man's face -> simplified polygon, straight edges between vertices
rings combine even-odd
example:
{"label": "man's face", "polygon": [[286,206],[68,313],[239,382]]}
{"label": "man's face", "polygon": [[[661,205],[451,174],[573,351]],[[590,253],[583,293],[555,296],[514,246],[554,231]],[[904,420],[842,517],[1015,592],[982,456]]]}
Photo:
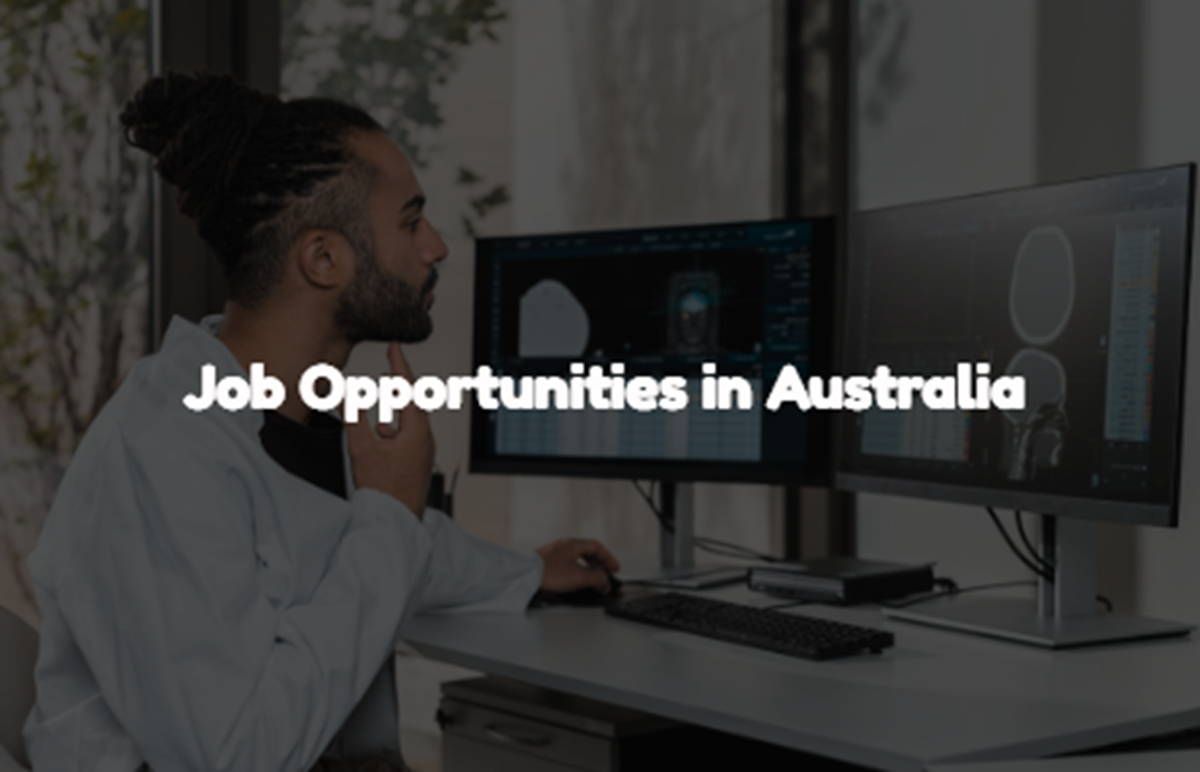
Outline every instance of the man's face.
{"label": "man's face", "polygon": [[350,239],[356,251],[354,279],[338,299],[336,321],[343,334],[355,342],[365,340],[411,343],[425,340],[433,330],[429,312],[434,299],[433,288],[437,280],[435,264],[448,256],[448,249],[438,233],[424,216],[424,196],[408,159],[396,144],[381,131],[354,136],[350,145],[362,159],[375,167],[377,174],[360,231],[368,229],[370,238],[360,232]]}

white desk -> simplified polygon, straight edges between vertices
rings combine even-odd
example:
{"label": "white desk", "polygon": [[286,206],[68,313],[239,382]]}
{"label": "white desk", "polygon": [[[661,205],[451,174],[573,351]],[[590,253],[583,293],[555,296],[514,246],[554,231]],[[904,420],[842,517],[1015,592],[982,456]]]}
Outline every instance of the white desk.
{"label": "white desk", "polygon": [[1132,772],[1194,772],[1200,769],[1200,751],[1182,751],[1178,752],[1146,753],[1134,757],[1126,756],[1078,757],[1064,759],[970,764],[937,766],[931,768],[930,772]]}
{"label": "white desk", "polygon": [[[806,607],[803,612],[892,629],[897,645],[883,654],[823,662],[803,661],[606,617],[601,609],[553,608],[516,615],[416,617],[405,630],[405,640],[429,658],[882,770],[925,770],[930,764],[1040,758],[1200,726],[1200,641],[1183,639],[1054,652],[888,621],[877,610]],[[727,599],[764,601],[741,587],[713,593]]]}

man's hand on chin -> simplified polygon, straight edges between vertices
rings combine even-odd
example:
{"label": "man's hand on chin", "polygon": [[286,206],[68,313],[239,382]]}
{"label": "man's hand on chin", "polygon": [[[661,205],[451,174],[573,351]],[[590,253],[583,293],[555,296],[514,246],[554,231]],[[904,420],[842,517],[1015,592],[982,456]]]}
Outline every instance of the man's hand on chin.
{"label": "man's hand on chin", "polygon": [[593,588],[606,594],[611,590],[609,575],[620,570],[619,562],[599,541],[588,539],[566,538],[547,544],[536,551],[544,562],[544,572],[540,589],[547,592],[565,593],[588,588]]}

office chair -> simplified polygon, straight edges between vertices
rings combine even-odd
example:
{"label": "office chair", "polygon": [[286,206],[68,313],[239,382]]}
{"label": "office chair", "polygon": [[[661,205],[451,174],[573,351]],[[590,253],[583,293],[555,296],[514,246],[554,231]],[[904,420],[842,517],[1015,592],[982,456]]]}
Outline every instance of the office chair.
{"label": "office chair", "polygon": [[4,608],[0,608],[0,682],[3,686],[0,690],[0,772],[28,772],[29,763],[22,734],[23,725],[34,704],[35,698],[34,674],[38,648],[38,633],[24,621]]}

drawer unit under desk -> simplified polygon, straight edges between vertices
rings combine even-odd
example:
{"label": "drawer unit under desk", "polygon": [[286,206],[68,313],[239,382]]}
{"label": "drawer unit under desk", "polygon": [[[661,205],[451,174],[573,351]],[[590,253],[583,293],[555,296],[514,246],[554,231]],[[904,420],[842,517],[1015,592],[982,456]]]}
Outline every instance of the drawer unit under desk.
{"label": "drawer unit under desk", "polygon": [[504,679],[484,677],[443,684],[438,720],[443,730],[443,771],[448,772],[629,772],[663,768],[661,764],[672,757],[678,758],[680,732],[687,734],[686,728],[675,722],[635,711]]}

